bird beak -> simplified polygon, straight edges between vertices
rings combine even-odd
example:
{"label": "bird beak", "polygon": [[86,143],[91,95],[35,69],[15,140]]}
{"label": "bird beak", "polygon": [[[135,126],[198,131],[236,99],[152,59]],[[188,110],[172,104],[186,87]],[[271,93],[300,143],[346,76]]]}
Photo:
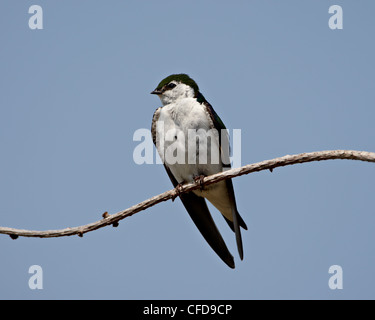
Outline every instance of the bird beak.
{"label": "bird beak", "polygon": [[162,91],[158,89],[156,89],[152,91],[151,94],[155,94],[158,95],[162,94]]}

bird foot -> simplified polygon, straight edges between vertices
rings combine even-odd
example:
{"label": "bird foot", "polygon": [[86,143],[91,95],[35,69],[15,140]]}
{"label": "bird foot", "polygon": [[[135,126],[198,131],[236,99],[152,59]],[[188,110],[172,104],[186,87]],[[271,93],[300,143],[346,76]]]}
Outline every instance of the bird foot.
{"label": "bird foot", "polygon": [[195,183],[199,183],[200,187],[201,192],[204,188],[204,184],[203,181],[205,177],[204,175],[200,175],[195,177],[194,178]]}
{"label": "bird foot", "polygon": [[181,183],[179,183],[175,188],[175,193],[172,197],[172,202],[174,202],[175,198],[179,196],[180,196],[180,195],[182,192],[182,188],[183,184]]}

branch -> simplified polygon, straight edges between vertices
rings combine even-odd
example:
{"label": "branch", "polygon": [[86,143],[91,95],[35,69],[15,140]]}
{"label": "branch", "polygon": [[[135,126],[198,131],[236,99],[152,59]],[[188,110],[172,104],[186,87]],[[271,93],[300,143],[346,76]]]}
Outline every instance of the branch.
{"label": "branch", "polygon": [[[165,192],[135,205],[127,209],[111,215],[107,213],[103,213],[103,219],[86,225],[70,228],[55,230],[38,231],[17,229],[4,227],[0,227],[0,234],[7,234],[13,239],[19,238],[17,236],[47,238],[69,236],[74,235],[83,236],[83,234],[109,225],[118,226],[119,221],[136,213],[142,211],[159,203],[170,199],[174,200],[178,195],[184,193],[200,188],[201,186],[200,182],[194,182],[183,185],[179,190],[173,189]],[[330,151],[324,151],[298,154],[296,155],[287,155],[283,157],[277,158],[256,163],[218,173],[204,178],[203,185],[209,185],[227,179],[265,170],[269,170],[272,172],[274,168],[308,162],[339,159],[355,160],[371,162],[375,162],[375,153],[370,152],[347,150],[332,150]]]}

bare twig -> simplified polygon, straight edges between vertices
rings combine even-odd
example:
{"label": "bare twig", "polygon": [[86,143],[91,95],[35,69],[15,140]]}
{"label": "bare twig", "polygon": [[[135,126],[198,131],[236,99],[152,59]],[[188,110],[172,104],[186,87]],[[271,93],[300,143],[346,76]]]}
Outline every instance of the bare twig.
{"label": "bare twig", "polygon": [[[13,239],[19,238],[17,236],[46,238],[76,235],[81,237],[86,233],[109,225],[118,226],[119,221],[136,213],[142,211],[159,203],[174,198],[180,194],[188,192],[202,187],[200,182],[193,182],[184,185],[177,190],[175,189],[170,190],[137,204],[127,209],[111,215],[107,213],[103,213],[103,219],[86,225],[58,230],[37,231],[17,229],[4,227],[0,227],[0,234],[7,234]],[[274,168],[301,163],[316,161],[339,159],[355,160],[371,162],[375,162],[375,153],[370,152],[347,150],[332,150],[330,151],[324,151],[298,154],[296,155],[287,155],[283,157],[277,158],[243,166],[243,167],[233,169],[206,177],[202,181],[204,185],[209,185],[227,179],[232,178],[251,173],[266,170],[272,171]]]}

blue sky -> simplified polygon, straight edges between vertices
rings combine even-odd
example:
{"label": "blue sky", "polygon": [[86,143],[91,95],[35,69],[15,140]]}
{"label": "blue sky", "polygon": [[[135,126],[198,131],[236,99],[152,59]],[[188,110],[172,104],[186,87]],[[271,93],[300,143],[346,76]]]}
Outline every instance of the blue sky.
{"label": "blue sky", "polygon": [[[43,1],[3,0],[0,5],[0,89],[0,226],[37,230],[59,229],[87,224],[100,219],[103,212],[115,213],[172,188],[162,165],[138,165],[133,162],[134,131],[150,127],[152,115],[161,102],[150,93],[166,75],[185,72],[197,81],[203,93],[229,129],[241,129],[242,165],[291,154],[334,149],[375,150],[374,120],[375,116],[374,63],[375,5],[373,1],[207,1]],[[210,205],[215,220],[235,258],[236,270],[229,269],[206,244],[179,201],[163,203],[121,221],[118,228],[107,227],[84,235],[54,239],[19,238],[15,241],[0,234],[0,299],[375,299],[375,233],[374,191],[375,165],[368,163],[338,160],[297,165],[249,175],[233,179],[238,209],[250,229],[243,233],[245,261],[239,261],[233,233]],[[344,30],[330,30],[328,8],[335,4],[343,6]],[[34,4],[43,7],[43,30],[30,30],[28,8]],[[30,265],[40,265],[43,270],[43,290],[31,290],[28,285]],[[328,285],[331,265],[340,265],[343,270],[343,290],[331,290]]]}

